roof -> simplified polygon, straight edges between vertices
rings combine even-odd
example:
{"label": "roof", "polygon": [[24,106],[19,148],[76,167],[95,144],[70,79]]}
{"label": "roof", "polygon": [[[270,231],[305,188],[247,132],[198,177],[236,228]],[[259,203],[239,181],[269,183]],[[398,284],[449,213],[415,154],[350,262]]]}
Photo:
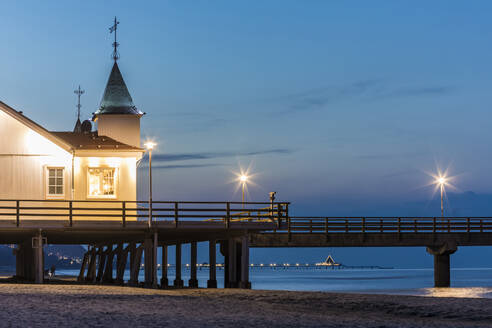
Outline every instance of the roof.
{"label": "roof", "polygon": [[76,133],[81,133],[82,131],[82,127],[81,129],[82,124],[81,123],[80,118],[78,118],[75,125],[73,132]]}
{"label": "roof", "polygon": [[143,113],[134,106],[133,101],[116,62],[115,62],[108,80],[100,106],[100,108],[93,115],[110,114],[116,114],[143,115]]}
{"label": "roof", "polygon": [[109,150],[132,151],[143,151],[143,149],[125,144],[105,136],[98,136],[96,132],[85,133],[67,132],[52,132],[47,130],[43,127],[35,122],[24,116],[22,111],[18,111],[0,101],[0,110],[4,112],[29,128],[38,133],[66,151],[71,152],[74,150]]}
{"label": "roof", "polygon": [[0,109],[7,114],[26,126],[54,143],[58,146],[67,151],[71,151],[71,146],[63,140],[51,133],[43,127],[30,119],[28,117],[24,116],[22,111],[18,111],[0,101]]}
{"label": "roof", "polygon": [[70,144],[73,149],[78,150],[99,150],[97,149],[106,150],[130,150],[141,151],[141,148],[125,144],[106,136],[100,136],[95,132],[84,133],[70,132],[49,132],[52,134],[61,139],[67,143]]}

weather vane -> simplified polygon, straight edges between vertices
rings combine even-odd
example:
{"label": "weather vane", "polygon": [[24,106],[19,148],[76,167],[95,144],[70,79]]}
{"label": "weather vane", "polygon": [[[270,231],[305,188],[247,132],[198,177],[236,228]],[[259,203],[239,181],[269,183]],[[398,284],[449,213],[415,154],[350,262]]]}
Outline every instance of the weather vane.
{"label": "weather vane", "polygon": [[82,95],[86,92],[85,91],[81,89],[80,84],[78,88],[78,89],[73,92],[78,96],[78,103],[76,107],[77,107],[77,117],[79,121],[80,119],[80,113],[81,105],[80,101],[81,95]]}
{"label": "weather vane", "polygon": [[114,48],[112,56],[115,62],[119,59],[119,55],[117,51],[117,46],[118,48],[119,44],[117,41],[117,26],[119,23],[117,20],[116,16],[115,16],[113,25],[109,28],[110,32],[110,34],[114,32],[114,41],[113,46]]}

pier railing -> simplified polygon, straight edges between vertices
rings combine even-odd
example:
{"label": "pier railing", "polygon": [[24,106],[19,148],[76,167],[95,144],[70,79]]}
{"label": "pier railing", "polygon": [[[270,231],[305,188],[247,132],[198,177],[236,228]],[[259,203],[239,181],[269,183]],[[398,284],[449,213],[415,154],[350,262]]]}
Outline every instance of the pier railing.
{"label": "pier railing", "polygon": [[235,222],[271,222],[278,226],[287,221],[289,206],[289,202],[203,202],[181,201],[153,201],[151,205],[146,201],[85,200],[0,200],[0,221],[12,221],[18,228],[23,221],[46,220],[66,221],[70,227],[76,222],[81,220],[110,221],[120,221],[124,227],[129,221],[147,221],[151,212],[152,222],[173,222],[176,227],[183,221],[222,222],[226,227]]}
{"label": "pier railing", "polygon": [[297,233],[310,234],[348,233],[435,233],[472,232],[492,232],[492,217],[287,217],[284,224],[274,231],[270,231],[267,233],[286,233],[293,234]]}

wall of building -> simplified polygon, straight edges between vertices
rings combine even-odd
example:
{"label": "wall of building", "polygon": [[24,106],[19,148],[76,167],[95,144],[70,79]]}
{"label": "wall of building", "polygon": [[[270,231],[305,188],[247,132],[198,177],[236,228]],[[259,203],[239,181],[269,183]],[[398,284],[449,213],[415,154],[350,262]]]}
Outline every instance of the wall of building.
{"label": "wall of building", "polygon": [[135,115],[128,115],[108,114],[106,115],[98,115],[97,120],[97,124],[98,134],[101,136],[107,136],[123,143],[140,148],[140,117]]}
{"label": "wall of building", "polygon": [[[88,154],[83,157],[76,156],[74,161],[75,173],[75,195],[74,199],[79,200],[95,200],[99,199],[114,200],[122,200],[129,201],[136,200],[136,165],[137,159],[134,152],[132,157],[115,157],[116,154],[107,153],[103,156],[93,153],[95,154]],[[116,168],[116,173],[115,177],[116,183],[116,193],[114,197],[104,197],[98,198],[90,197],[88,193],[88,169],[91,168]]]}
{"label": "wall of building", "polygon": [[64,167],[64,190],[66,196],[70,196],[70,187],[71,165],[72,155],[49,140],[0,110],[0,199],[45,199],[46,195],[46,166]]}

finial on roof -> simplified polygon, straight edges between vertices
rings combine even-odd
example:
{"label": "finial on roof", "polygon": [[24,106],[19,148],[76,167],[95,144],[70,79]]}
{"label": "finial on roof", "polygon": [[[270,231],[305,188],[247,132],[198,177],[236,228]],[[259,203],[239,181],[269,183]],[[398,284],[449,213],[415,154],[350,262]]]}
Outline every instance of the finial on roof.
{"label": "finial on roof", "polygon": [[117,48],[119,45],[119,43],[117,41],[117,27],[119,23],[117,20],[116,16],[115,16],[113,25],[109,28],[110,34],[114,32],[114,37],[113,48],[114,48],[113,52],[112,57],[115,62],[119,59],[119,54],[117,50]]}
{"label": "finial on roof", "polygon": [[73,92],[78,96],[77,111],[77,120],[74,128],[74,132],[78,132],[78,133],[82,132],[81,128],[80,113],[81,105],[80,101],[81,95],[82,95],[86,92],[85,91],[81,89],[80,84],[78,88]]}

